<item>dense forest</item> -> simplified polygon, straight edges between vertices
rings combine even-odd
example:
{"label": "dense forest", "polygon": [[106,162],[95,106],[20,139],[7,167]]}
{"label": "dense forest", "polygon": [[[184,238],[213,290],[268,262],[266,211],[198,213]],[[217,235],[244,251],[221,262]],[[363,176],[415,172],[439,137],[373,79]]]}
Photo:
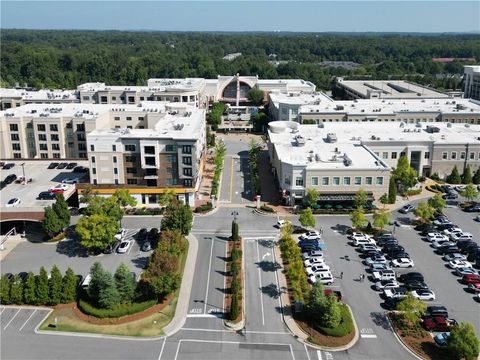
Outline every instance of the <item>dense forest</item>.
{"label": "dense forest", "polygon": [[[435,57],[473,58],[480,59],[480,39],[478,35],[359,34],[239,33],[178,33],[156,32],[82,31],[57,31],[1,30],[1,86],[26,86],[56,88],[75,88],[78,84],[97,81],[109,84],[145,85],[148,78],[159,77],[194,77],[215,78],[218,74],[227,75],[238,73],[245,75],[257,75],[262,78],[301,78],[313,81],[320,89],[329,89],[333,76],[343,76],[353,79],[369,78],[384,79],[405,79],[442,88],[458,89],[459,78],[450,75],[463,73],[463,62],[445,64],[431,61]],[[352,68],[321,66],[321,61],[350,61],[356,63]],[[241,51],[242,56],[232,61],[222,60],[224,55]],[[272,64],[273,59],[280,63]]]}

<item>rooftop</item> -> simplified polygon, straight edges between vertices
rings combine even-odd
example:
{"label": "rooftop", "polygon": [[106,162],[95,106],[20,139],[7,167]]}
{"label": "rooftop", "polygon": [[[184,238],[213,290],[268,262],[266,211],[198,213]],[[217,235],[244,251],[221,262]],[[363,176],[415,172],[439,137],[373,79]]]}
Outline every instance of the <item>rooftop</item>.
{"label": "rooftop", "polygon": [[204,79],[200,78],[170,79],[161,78],[157,79],[149,79],[146,86],[124,86],[108,85],[99,82],[95,83],[85,83],[78,86],[76,90],[85,92],[108,91],[121,91],[144,92],[165,92],[179,90],[189,91],[198,90],[205,84]]}
{"label": "rooftop", "polygon": [[47,89],[35,90],[15,89],[9,88],[0,88],[0,98],[17,98],[22,99],[26,101],[48,101],[46,100],[55,101],[74,101],[78,100],[77,92],[74,90],[49,90]]}
{"label": "rooftop", "polygon": [[299,105],[322,104],[329,104],[334,101],[325,94],[321,92],[312,93],[308,94],[297,92],[291,92],[287,93],[283,92],[270,92],[269,96],[271,100],[275,105],[277,109],[280,103],[285,103],[293,105]]}

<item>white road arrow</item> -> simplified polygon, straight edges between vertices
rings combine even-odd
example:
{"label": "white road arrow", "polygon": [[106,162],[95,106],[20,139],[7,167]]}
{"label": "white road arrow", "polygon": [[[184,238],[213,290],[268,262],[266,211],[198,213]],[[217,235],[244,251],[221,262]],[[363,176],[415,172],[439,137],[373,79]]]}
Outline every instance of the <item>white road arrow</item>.
{"label": "white road arrow", "polygon": [[266,253],[262,256],[262,260],[266,259],[264,258],[266,257],[271,255],[272,254],[268,252]]}

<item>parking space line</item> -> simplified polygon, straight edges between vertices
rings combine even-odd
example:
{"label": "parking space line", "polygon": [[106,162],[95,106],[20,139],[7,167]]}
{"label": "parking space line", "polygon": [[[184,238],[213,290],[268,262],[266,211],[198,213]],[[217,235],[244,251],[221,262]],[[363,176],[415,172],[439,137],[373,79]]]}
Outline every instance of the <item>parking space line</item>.
{"label": "parking space line", "polygon": [[34,311],[32,313],[23,324],[18,331],[20,332],[31,318],[32,318],[32,316],[36,313],[37,309],[34,309]]}
{"label": "parking space line", "polygon": [[322,355],[320,350],[317,350],[317,354],[318,360],[322,360]]}
{"label": "parking space line", "polygon": [[161,360],[161,358],[163,354],[164,349],[166,341],[166,337],[165,336],[160,352],[158,358],[158,360]]}
{"label": "parking space line", "polygon": [[307,359],[310,360],[311,360],[307,347],[305,343],[304,344],[304,348],[307,355]]}
{"label": "parking space line", "polygon": [[[259,264],[257,268],[258,270],[259,284],[259,288],[262,289],[261,272],[260,262],[259,251],[258,241],[256,241],[256,245],[257,259],[258,264]],[[262,325],[265,326],[264,306],[263,299],[263,291],[260,291],[260,299],[261,307],[262,321]]]}
{"label": "parking space line", "polygon": [[213,251],[214,240],[212,237],[211,242],[211,248],[209,261],[209,265],[207,279],[207,283],[206,287],[204,305],[204,309],[203,313],[205,314],[208,300],[208,294],[210,277],[211,267]]}
{"label": "parking space line", "polygon": [[20,307],[18,310],[10,320],[4,328],[3,330],[6,330],[10,324],[15,318],[22,309]]}
{"label": "parking space line", "polygon": [[0,312],[0,315],[4,312],[6,308],[4,307],[3,307]]}

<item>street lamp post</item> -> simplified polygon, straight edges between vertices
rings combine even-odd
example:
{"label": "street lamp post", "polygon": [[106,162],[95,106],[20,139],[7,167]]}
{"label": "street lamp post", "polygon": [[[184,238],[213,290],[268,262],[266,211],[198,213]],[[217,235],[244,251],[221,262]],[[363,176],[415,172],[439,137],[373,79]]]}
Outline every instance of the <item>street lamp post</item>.
{"label": "street lamp post", "polygon": [[233,211],[231,214],[233,217],[235,223],[237,223],[237,216],[240,214],[236,211]]}
{"label": "street lamp post", "polygon": [[23,178],[23,184],[25,185],[27,184],[27,180],[25,174],[25,163],[22,163],[21,166],[22,166]]}

